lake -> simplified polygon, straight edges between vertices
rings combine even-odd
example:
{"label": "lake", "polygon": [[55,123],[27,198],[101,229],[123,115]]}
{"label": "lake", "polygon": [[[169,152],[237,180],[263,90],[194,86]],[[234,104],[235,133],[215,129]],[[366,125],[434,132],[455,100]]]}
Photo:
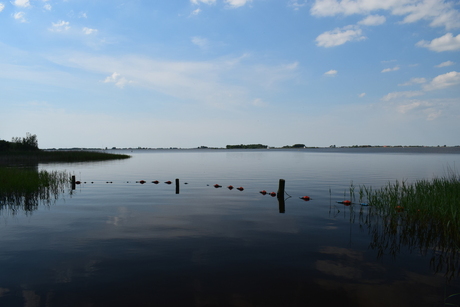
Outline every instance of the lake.
{"label": "lake", "polygon": [[[66,170],[82,182],[74,191],[67,190],[58,199],[42,203],[33,211],[10,210],[4,206],[0,213],[0,306],[292,306],[431,306],[460,305],[460,286],[458,259],[447,267],[443,260],[447,257],[438,250],[422,250],[417,246],[404,243],[394,234],[387,234],[365,220],[370,207],[362,206],[357,198],[350,207],[337,203],[350,198],[350,186],[364,185],[379,188],[390,181],[403,180],[409,182],[443,176],[460,165],[460,148],[372,148],[344,149],[321,149],[215,150],[209,149],[179,150],[114,150],[109,152],[131,154],[131,159],[93,163],[63,164],[39,164],[38,170]],[[277,192],[280,178],[285,180],[285,197],[280,199],[258,193],[262,190]],[[310,201],[299,199],[308,194]]]}

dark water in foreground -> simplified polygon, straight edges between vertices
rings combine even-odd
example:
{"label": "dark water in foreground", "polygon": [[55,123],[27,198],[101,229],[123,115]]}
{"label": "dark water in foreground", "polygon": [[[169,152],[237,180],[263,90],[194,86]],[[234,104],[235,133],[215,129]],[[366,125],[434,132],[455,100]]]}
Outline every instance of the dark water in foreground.
{"label": "dark water in foreground", "polygon": [[[460,151],[447,153],[437,152],[425,153],[415,150],[401,152],[336,150],[229,150],[159,150],[131,152],[133,159],[99,163],[39,165],[40,169],[70,171],[85,184],[79,185],[72,195],[64,194],[58,201],[40,206],[33,212],[13,212],[2,209],[0,216],[0,306],[315,306],[443,306],[447,303],[460,305],[460,296],[448,297],[460,292],[460,281],[458,277],[448,280],[444,275],[453,268],[436,267],[437,251],[423,253],[415,246],[400,245],[397,251],[374,246],[372,226],[364,222],[368,208],[357,204],[347,207],[336,202],[349,198],[349,184],[379,187],[390,181],[425,179],[445,175],[448,168],[453,168],[460,163]],[[279,178],[285,178],[287,195],[283,207],[275,197],[259,194],[260,190],[277,191]],[[245,191],[227,190],[227,185],[243,186]],[[176,195],[175,178],[180,178],[180,192]],[[308,202],[298,199],[306,194],[313,199]],[[214,189],[216,182],[224,187]],[[164,184],[169,179],[173,184]]]}

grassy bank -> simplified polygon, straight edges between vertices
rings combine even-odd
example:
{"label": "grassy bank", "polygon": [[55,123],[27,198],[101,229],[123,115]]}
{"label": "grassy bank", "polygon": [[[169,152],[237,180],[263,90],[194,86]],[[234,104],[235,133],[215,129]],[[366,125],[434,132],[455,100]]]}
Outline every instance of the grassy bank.
{"label": "grassy bank", "polygon": [[77,162],[106,161],[106,160],[123,159],[130,158],[129,155],[105,153],[104,152],[86,151],[50,151],[38,150],[36,151],[0,151],[0,165],[36,164],[39,163],[66,162],[64,163]]}

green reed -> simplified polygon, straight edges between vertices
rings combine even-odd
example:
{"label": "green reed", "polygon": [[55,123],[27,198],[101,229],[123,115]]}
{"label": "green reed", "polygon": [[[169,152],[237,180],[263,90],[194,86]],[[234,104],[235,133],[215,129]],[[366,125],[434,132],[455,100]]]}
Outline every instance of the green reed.
{"label": "green reed", "polygon": [[19,210],[30,212],[37,209],[39,203],[49,203],[53,200],[57,199],[60,194],[64,192],[66,187],[69,187],[70,175],[64,171],[38,171],[34,169],[26,168],[0,167],[0,211],[7,209],[14,214]]}
{"label": "green reed", "polygon": [[444,232],[448,232],[455,231],[457,234],[460,227],[460,176],[452,174],[445,177],[428,180],[417,180],[414,184],[409,184],[404,181],[400,182],[390,183],[379,189],[375,190],[365,187],[360,187],[360,196],[365,195],[370,205],[382,215],[389,216],[396,215],[403,218],[408,221],[413,220],[420,222],[428,222],[436,224],[443,228]]}
{"label": "green reed", "polygon": [[360,201],[366,198],[370,206],[366,218],[362,220],[367,226],[372,237],[371,247],[378,250],[379,254],[398,254],[402,246],[417,250],[423,254],[432,252],[431,265],[436,272],[444,271],[449,279],[460,275],[460,176],[451,172],[446,176],[429,180],[418,180],[413,183],[402,181],[391,182],[378,189],[363,186],[359,187]]}

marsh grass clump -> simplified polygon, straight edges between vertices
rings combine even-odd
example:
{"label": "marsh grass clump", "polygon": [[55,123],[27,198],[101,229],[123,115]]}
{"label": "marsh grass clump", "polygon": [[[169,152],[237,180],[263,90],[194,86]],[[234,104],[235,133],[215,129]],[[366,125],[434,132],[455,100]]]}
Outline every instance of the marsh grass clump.
{"label": "marsh grass clump", "polygon": [[365,195],[372,207],[384,216],[393,216],[404,217],[405,220],[412,220],[420,222],[438,224],[443,230],[444,234],[450,234],[454,229],[456,234],[460,228],[460,176],[453,174],[447,177],[437,178],[430,180],[418,180],[412,184],[397,181],[394,183],[390,183],[378,190],[364,189],[363,195]]}
{"label": "marsh grass clump", "polygon": [[414,183],[410,184],[404,181],[400,182],[390,183],[379,189],[361,186],[359,190],[360,201],[366,198],[370,206],[367,216],[362,220],[368,227],[373,239],[371,247],[378,250],[379,254],[398,254],[403,245],[412,250],[417,249],[420,253],[425,254],[432,251],[431,265],[436,272],[444,271],[449,278],[460,275],[460,176],[450,171],[448,176],[426,180],[418,180]]}
{"label": "marsh grass clump", "polygon": [[64,171],[53,171],[49,172],[44,170],[38,171],[33,169],[6,167],[0,167],[0,212],[6,209],[14,214],[20,210],[27,212],[31,212],[36,209],[40,203],[49,204],[52,200],[56,200],[60,194],[64,192],[65,188],[69,186],[69,181],[70,175]]}

